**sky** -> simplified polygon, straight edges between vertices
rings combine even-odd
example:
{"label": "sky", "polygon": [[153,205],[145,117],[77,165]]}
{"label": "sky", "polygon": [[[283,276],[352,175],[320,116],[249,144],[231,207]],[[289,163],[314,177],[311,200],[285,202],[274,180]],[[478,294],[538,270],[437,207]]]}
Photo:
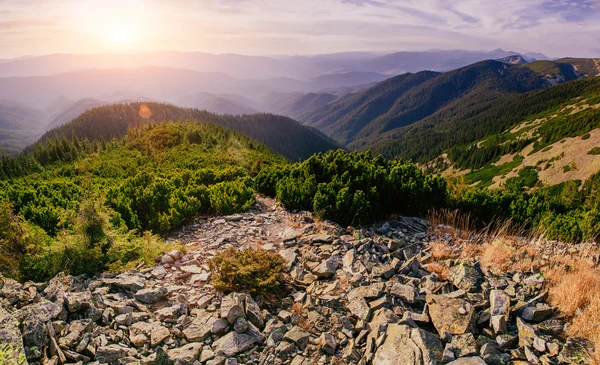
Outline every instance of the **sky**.
{"label": "sky", "polygon": [[600,0],[294,0],[0,0],[0,58],[59,53],[130,53],[173,50],[262,55],[287,55],[331,53],[349,51],[365,51],[388,52],[408,50],[449,49],[489,50],[497,48],[520,52],[540,52],[552,57],[600,57]]}

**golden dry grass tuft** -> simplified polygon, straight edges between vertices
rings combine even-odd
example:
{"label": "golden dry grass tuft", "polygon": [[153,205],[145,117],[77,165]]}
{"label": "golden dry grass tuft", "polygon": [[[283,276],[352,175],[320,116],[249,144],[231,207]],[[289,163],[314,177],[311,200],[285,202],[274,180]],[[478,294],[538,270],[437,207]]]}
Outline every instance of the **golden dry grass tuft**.
{"label": "golden dry grass tuft", "polygon": [[428,263],[422,266],[428,271],[437,274],[438,278],[443,281],[447,281],[449,277],[450,270],[449,270],[448,266],[440,264],[436,262],[431,262],[433,263]]}

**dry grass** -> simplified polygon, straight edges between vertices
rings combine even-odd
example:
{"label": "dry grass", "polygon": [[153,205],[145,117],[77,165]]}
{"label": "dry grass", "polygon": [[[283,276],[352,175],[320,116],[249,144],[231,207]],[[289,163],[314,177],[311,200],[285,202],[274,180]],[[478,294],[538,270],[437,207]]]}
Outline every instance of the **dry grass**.
{"label": "dry grass", "polygon": [[[478,260],[482,266],[494,272],[514,271],[519,272],[542,272],[547,282],[547,288],[549,295],[549,303],[553,306],[557,307],[562,317],[571,323],[568,327],[568,335],[589,340],[595,347],[594,358],[595,364],[600,364],[600,272],[595,264],[591,263],[587,258],[598,252],[598,248],[587,247],[574,255],[568,255],[563,252],[556,252],[548,254],[541,253],[536,239],[518,240],[503,233],[495,232],[493,236],[485,236],[482,243],[476,243],[472,241],[453,242],[451,247],[448,243],[438,241],[429,243],[433,261],[422,266],[429,271],[436,273],[441,280],[447,280],[449,269],[438,257],[473,261]],[[456,247],[460,247],[459,253],[453,252]]]}
{"label": "dry grass", "polygon": [[443,281],[447,281],[448,280],[450,271],[448,267],[445,265],[440,264],[436,262],[432,262],[424,265],[422,266],[428,271],[437,274],[438,278]]}
{"label": "dry grass", "polygon": [[430,246],[431,250],[432,258],[437,261],[445,260],[453,257],[454,255],[452,249],[445,244],[441,243],[432,243]]}
{"label": "dry grass", "polygon": [[549,282],[549,300],[552,305],[558,307],[563,316],[571,320],[571,324],[568,328],[568,334],[571,336],[584,338],[590,341],[595,347],[594,355],[596,363],[600,363],[600,271],[586,260],[557,257],[552,266],[543,270],[545,276]]}

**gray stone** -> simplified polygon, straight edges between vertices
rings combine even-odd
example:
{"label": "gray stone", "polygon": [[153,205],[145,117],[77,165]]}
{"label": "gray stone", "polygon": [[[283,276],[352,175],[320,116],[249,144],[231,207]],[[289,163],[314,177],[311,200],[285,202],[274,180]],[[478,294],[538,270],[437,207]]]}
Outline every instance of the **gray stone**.
{"label": "gray stone", "polygon": [[413,365],[417,364],[434,365],[441,361],[443,353],[443,349],[441,341],[438,337],[421,329],[415,328],[411,328],[402,324],[390,324],[387,329],[387,335],[384,342],[377,350],[373,359],[373,365]]}
{"label": "gray stone", "polygon": [[412,286],[398,283],[394,283],[390,289],[390,294],[395,295],[399,297],[409,304],[414,304],[417,298],[416,289]]}
{"label": "gray stone", "polygon": [[227,334],[219,339],[213,344],[214,352],[218,354],[222,354],[226,357],[231,357],[236,355],[239,353],[247,350],[255,344],[262,342],[264,338],[259,332],[251,328],[245,333],[241,334],[234,331]]}
{"label": "gray stone", "polygon": [[451,269],[450,278],[453,284],[458,288],[467,291],[473,291],[477,289],[482,278],[479,272],[475,267],[462,263]]}
{"label": "gray stone", "polygon": [[168,289],[163,287],[157,287],[155,288],[143,289],[134,294],[134,298],[146,304],[153,304],[159,300],[165,297],[168,293]]}
{"label": "gray stone", "polygon": [[117,345],[111,344],[112,345],[102,346],[97,349],[96,356],[96,360],[102,363],[113,364],[117,364],[121,358],[131,355],[130,354],[131,349]]}
{"label": "gray stone", "polygon": [[331,256],[313,269],[312,272],[315,275],[320,279],[326,279],[330,278],[334,276],[339,266],[341,260],[339,256]]}
{"label": "gray stone", "polygon": [[463,334],[471,331],[474,311],[472,305],[468,302],[459,298],[454,298],[444,295],[428,295],[427,299],[429,306],[429,314],[434,325],[441,337],[446,337],[446,334],[457,335]]}
{"label": "gray stone", "polygon": [[205,312],[201,312],[192,322],[191,324],[182,331],[185,337],[189,341],[202,341],[208,337],[212,332],[213,323],[215,318],[212,314]]}
{"label": "gray stone", "polygon": [[176,362],[176,361],[181,360],[191,363],[198,359],[203,347],[201,343],[191,343],[184,346],[177,348],[169,350],[168,353],[169,359]]}
{"label": "gray stone", "polygon": [[360,319],[367,320],[369,319],[371,313],[371,309],[367,303],[364,298],[356,298],[348,303],[347,308],[352,314]]}
{"label": "gray stone", "polygon": [[454,354],[456,358],[458,358],[476,355],[478,354],[477,345],[474,336],[470,333],[465,334],[453,336],[450,345]]}
{"label": "gray stone", "polygon": [[235,293],[230,294],[222,298],[220,311],[221,313],[221,318],[226,318],[230,324],[234,324],[238,317],[245,317],[245,312],[244,308],[243,295]]}
{"label": "gray stone", "polygon": [[86,291],[85,292],[69,293],[65,293],[63,299],[64,297],[64,302],[65,306],[69,312],[73,313],[79,311],[89,309],[91,305],[91,296],[90,292]]}
{"label": "gray stone", "polygon": [[553,308],[549,306],[545,305],[540,305],[533,307],[534,306],[526,307],[521,316],[525,320],[533,322],[541,322],[552,316],[554,312]]}
{"label": "gray stone", "polygon": [[322,351],[331,355],[335,354],[335,352],[337,348],[337,341],[335,337],[329,333],[322,333],[322,334],[319,341],[320,345]]}
{"label": "gray stone", "polygon": [[285,334],[283,339],[287,341],[295,343],[302,351],[306,347],[310,334],[299,327],[295,326],[289,331]]}
{"label": "gray stone", "polygon": [[27,361],[21,333],[17,326],[18,322],[7,312],[0,306],[0,355],[6,364],[26,365]]}

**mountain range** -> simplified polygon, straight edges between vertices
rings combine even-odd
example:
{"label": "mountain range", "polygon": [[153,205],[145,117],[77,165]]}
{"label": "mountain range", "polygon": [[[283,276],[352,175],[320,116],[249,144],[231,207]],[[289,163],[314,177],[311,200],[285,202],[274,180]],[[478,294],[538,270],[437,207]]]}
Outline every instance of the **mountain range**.
{"label": "mountain range", "polygon": [[[324,55],[271,57],[230,54],[216,55],[198,52],[158,52],[134,54],[94,54],[90,55],[60,54],[21,58],[0,62],[0,77],[47,76],[87,69],[135,68],[145,66],[152,66],[170,68],[178,68],[210,73],[214,72],[226,74],[236,78],[251,79],[262,79],[286,77],[307,80],[323,75],[354,72],[372,72],[393,75],[424,70],[447,71],[487,59],[499,59],[520,53],[499,49],[493,51],[433,50],[422,52],[398,52],[386,54],[363,52],[350,52]],[[547,60],[546,56],[539,54],[523,54],[526,59]]]}

